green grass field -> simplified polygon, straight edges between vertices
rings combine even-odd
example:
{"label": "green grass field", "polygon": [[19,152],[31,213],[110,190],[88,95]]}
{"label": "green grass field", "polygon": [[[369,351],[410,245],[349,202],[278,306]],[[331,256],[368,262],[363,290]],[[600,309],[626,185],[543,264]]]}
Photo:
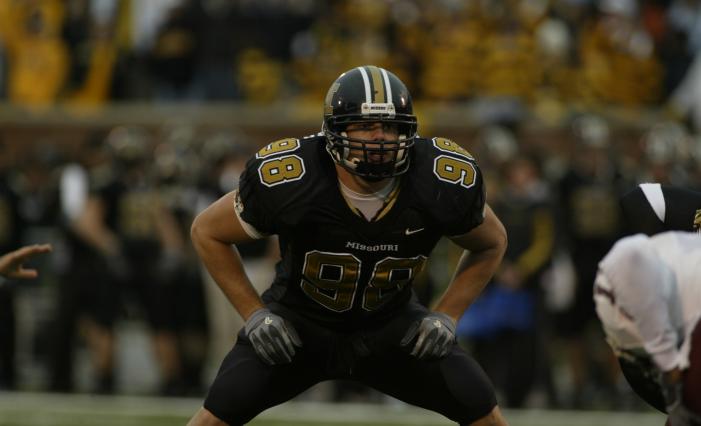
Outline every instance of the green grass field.
{"label": "green grass field", "polygon": [[[202,402],[198,399],[131,397],[109,397],[82,395],[66,395],[23,393],[0,393],[0,426],[151,426],[184,425]],[[418,408],[395,404],[338,404],[290,402],[266,411],[248,425],[255,426],[393,426],[406,425],[439,426],[454,424],[441,416]],[[590,412],[527,410],[518,411],[508,410],[504,413],[511,426],[663,426],[664,418],[661,414],[650,412],[641,413],[627,412]]]}

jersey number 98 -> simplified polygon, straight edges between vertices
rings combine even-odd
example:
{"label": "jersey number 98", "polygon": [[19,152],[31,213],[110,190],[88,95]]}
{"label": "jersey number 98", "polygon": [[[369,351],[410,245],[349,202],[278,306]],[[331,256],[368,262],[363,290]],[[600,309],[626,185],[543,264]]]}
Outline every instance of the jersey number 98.
{"label": "jersey number 98", "polygon": [[[361,261],[356,257],[350,254],[345,254],[311,251],[306,254],[301,287],[305,294],[318,303],[334,312],[343,312],[352,309],[358,288],[361,268]],[[390,296],[400,291],[415,278],[422,269],[426,260],[426,256],[418,256],[413,258],[398,258],[388,257],[381,260],[374,265],[373,271],[367,287],[363,291],[362,308],[371,311],[379,308],[388,301]]]}

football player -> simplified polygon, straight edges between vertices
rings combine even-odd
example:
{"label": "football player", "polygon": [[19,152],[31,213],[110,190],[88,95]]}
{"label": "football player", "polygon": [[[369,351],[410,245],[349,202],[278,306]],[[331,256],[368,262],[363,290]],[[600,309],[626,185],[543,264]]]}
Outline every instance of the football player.
{"label": "football player", "polygon": [[667,231],[650,237],[640,233],[620,239],[601,262],[594,289],[596,309],[609,343],[620,362],[624,375],[638,395],[655,408],[668,414],[668,426],[701,426],[701,328],[698,321],[701,316],[701,236],[693,232]]}
{"label": "football player", "polygon": [[[194,416],[189,425],[243,425],[269,407],[285,402],[318,382],[335,379],[357,381],[406,402],[441,413],[461,425],[507,425],[496,403],[494,389],[478,364],[455,343],[455,323],[493,275],[502,258],[507,243],[505,228],[486,203],[483,178],[474,157],[450,139],[418,137],[410,92],[395,74],[375,66],[361,66],[343,73],[332,84],[325,99],[322,131],[316,135],[278,140],[257,151],[242,174],[239,189],[222,197],[197,216],[192,227],[192,238],[199,255],[221,289],[246,322],[235,345],[224,360],[201,409]],[[445,235],[465,250],[450,285],[431,311],[418,304],[412,290],[412,280],[419,274],[436,243]],[[279,237],[281,257],[272,286],[260,296],[254,290],[232,245],[275,234]]]}

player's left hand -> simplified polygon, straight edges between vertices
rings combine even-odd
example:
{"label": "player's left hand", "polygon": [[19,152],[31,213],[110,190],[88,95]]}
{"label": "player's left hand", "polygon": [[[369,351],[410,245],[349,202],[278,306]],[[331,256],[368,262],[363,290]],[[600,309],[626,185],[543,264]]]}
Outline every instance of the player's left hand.
{"label": "player's left hand", "polygon": [[439,358],[445,356],[449,351],[455,340],[455,323],[453,319],[445,313],[437,312],[432,312],[419,321],[412,324],[403,338],[401,342],[401,346],[408,346],[416,337],[416,342],[411,353],[411,355],[421,359]]}

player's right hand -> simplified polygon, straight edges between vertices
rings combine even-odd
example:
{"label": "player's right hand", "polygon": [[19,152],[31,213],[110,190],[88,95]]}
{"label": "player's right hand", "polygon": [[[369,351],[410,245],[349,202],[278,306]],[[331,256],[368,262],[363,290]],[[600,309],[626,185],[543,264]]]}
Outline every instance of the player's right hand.
{"label": "player's right hand", "polygon": [[245,332],[258,356],[265,362],[270,365],[282,364],[291,362],[296,352],[295,347],[301,347],[302,343],[296,331],[292,325],[282,317],[273,313],[268,308],[261,308],[253,313],[246,322],[245,327]]}

